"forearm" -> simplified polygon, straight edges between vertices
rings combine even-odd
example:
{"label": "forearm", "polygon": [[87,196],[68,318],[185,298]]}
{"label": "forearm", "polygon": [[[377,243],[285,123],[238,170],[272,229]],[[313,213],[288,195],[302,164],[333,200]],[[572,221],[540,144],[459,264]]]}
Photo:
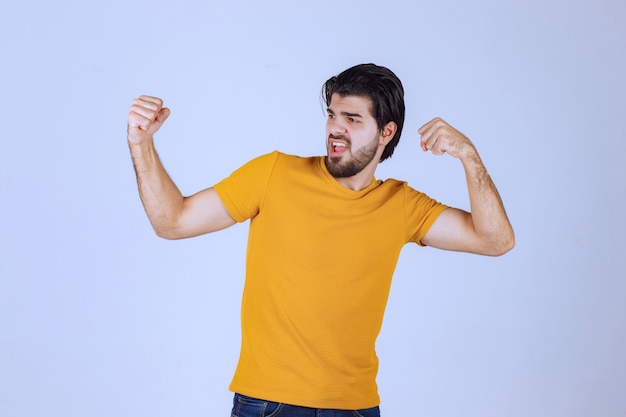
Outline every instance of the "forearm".
{"label": "forearm", "polygon": [[140,197],[149,219],[157,235],[166,236],[169,230],[174,229],[178,224],[183,208],[183,196],[164,168],[157,153],[152,141],[139,144],[129,144],[137,181]]}
{"label": "forearm", "polygon": [[514,246],[514,233],[497,189],[475,149],[472,145],[461,159],[465,172],[468,189],[473,227],[478,238],[484,244],[487,251],[497,255],[505,253]]}

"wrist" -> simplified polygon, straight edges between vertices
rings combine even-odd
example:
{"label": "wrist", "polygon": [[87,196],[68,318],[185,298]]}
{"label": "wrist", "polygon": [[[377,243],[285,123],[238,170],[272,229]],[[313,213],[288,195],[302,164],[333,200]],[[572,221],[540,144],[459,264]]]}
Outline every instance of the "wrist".
{"label": "wrist", "polygon": [[459,158],[463,162],[479,162],[480,160],[477,150],[472,143],[468,141],[463,147],[459,153]]}
{"label": "wrist", "polygon": [[138,141],[133,140],[132,138],[128,137],[128,145],[130,149],[133,154],[138,153],[138,154],[150,152],[154,150],[154,144],[152,138],[145,139]]}

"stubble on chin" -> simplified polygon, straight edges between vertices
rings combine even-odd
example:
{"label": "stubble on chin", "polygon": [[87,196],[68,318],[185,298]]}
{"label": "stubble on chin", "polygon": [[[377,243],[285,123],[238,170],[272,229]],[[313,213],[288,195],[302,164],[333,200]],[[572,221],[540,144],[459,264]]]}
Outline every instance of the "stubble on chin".
{"label": "stubble on chin", "polygon": [[[327,169],[333,177],[338,178],[343,178],[353,176],[358,171],[355,166],[354,161],[349,161],[345,163],[342,163],[342,157],[334,157],[326,156],[325,162]],[[357,171],[354,173],[352,172]]]}
{"label": "stubble on chin", "polygon": [[334,178],[345,178],[354,176],[360,172],[372,161],[376,154],[377,146],[373,141],[372,144],[360,149],[354,154],[349,154],[350,158],[344,162],[342,159],[349,155],[346,152],[344,155],[337,157],[331,157],[327,156],[325,159],[325,163],[328,170]]}

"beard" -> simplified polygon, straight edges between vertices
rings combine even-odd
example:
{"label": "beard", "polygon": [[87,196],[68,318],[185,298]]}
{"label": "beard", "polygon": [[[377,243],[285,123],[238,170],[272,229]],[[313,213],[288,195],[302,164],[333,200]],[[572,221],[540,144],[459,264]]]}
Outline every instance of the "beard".
{"label": "beard", "polygon": [[[334,178],[345,178],[354,176],[363,170],[375,157],[378,147],[378,134],[372,141],[356,151],[353,155],[351,149],[339,157],[327,157],[325,160],[325,164],[328,170]],[[347,156],[349,151],[351,158],[344,161],[342,160]]]}

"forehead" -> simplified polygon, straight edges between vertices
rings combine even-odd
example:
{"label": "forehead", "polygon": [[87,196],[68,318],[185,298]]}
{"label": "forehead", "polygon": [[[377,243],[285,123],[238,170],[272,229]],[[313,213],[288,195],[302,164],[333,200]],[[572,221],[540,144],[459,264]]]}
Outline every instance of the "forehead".
{"label": "forehead", "polygon": [[361,114],[363,116],[373,116],[372,111],[372,101],[368,97],[353,95],[340,95],[335,93],[331,96],[331,100],[329,104],[329,109],[335,113],[344,112],[357,114]]}

